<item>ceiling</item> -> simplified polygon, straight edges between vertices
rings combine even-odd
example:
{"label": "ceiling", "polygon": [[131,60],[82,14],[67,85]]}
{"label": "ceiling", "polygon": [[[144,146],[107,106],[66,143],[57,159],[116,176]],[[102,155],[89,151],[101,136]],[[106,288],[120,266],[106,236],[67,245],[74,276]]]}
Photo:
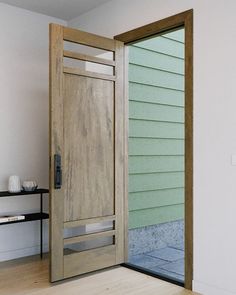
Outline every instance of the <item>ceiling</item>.
{"label": "ceiling", "polygon": [[1,2],[21,8],[29,10],[35,12],[43,14],[62,19],[67,21],[77,17],[78,16],[89,11],[90,10],[95,8],[104,3],[111,1],[112,0],[2,0]]}

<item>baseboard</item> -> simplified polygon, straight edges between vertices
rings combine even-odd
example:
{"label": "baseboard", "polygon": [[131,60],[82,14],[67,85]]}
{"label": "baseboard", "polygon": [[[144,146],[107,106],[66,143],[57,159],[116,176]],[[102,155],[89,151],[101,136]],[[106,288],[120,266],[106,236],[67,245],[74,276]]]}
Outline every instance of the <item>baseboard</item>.
{"label": "baseboard", "polygon": [[[23,257],[35,255],[40,254],[40,246],[38,245],[39,246],[27,247],[27,248],[11,250],[11,251],[0,252],[0,262],[5,261],[6,261]],[[45,244],[43,247],[43,252],[48,252],[48,244]]]}
{"label": "baseboard", "polygon": [[197,281],[194,281],[193,284],[193,291],[197,292],[203,295],[234,295],[236,294],[234,291],[233,293],[230,291],[223,289],[220,288],[216,286],[208,285],[208,284]]}

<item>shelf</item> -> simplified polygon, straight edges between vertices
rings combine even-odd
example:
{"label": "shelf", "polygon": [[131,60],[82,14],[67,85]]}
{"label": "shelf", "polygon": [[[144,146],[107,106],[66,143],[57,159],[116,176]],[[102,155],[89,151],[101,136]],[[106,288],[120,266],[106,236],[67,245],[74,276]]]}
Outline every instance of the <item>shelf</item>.
{"label": "shelf", "polygon": [[27,222],[32,221],[47,219],[49,218],[49,214],[47,213],[42,213],[38,212],[40,213],[23,214],[21,214],[25,216],[25,219],[24,220],[20,220],[8,222],[0,223],[0,226],[3,225],[17,223]]}
{"label": "shelf", "polygon": [[22,223],[27,222],[40,220],[40,253],[41,259],[43,256],[43,224],[42,220],[50,218],[48,213],[41,212],[43,211],[43,195],[49,193],[49,189],[40,188],[33,191],[26,191],[22,190],[21,192],[15,193],[11,193],[7,191],[0,191],[0,198],[3,197],[11,197],[29,195],[40,195],[40,212],[27,214],[21,213],[21,214],[25,216],[25,219],[23,220],[12,221],[0,223],[0,227],[2,225],[7,225],[17,223]]}
{"label": "shelf", "polygon": [[18,196],[27,195],[40,194],[49,193],[49,190],[47,189],[37,189],[34,191],[25,191],[21,190],[23,191],[16,193],[11,193],[7,191],[0,191],[0,197],[7,197]]}

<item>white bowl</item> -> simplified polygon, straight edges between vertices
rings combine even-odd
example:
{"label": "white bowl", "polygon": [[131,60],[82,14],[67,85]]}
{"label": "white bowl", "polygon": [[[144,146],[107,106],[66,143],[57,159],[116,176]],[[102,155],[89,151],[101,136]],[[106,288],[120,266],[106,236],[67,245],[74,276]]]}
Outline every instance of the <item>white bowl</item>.
{"label": "white bowl", "polygon": [[33,191],[37,189],[37,185],[36,181],[24,181],[22,187],[25,191]]}
{"label": "white bowl", "polygon": [[26,191],[35,191],[36,190],[38,186],[37,185],[33,187],[26,187],[22,186],[23,190]]}

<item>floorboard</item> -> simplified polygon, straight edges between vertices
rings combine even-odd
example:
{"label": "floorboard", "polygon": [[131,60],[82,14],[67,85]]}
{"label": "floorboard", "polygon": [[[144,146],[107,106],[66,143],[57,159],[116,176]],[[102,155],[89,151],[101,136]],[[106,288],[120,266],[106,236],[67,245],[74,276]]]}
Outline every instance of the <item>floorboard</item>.
{"label": "floorboard", "polygon": [[74,278],[55,284],[50,284],[48,281],[48,259],[46,258],[40,260],[39,256],[34,256],[26,258],[14,260],[0,263],[0,295],[65,295],[76,295],[80,294],[87,295],[126,295],[142,295],[140,294],[151,295],[155,294],[162,295],[196,295],[196,293],[191,292],[172,284],[160,280],[143,274],[123,267],[116,267]]}

